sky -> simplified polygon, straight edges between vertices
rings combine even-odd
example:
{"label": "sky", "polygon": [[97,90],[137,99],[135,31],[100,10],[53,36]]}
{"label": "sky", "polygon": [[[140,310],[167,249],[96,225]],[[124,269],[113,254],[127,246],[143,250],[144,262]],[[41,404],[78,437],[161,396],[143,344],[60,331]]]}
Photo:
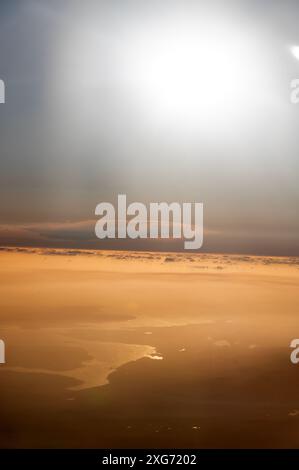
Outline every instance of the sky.
{"label": "sky", "polygon": [[298,144],[299,106],[290,103],[290,82],[299,76],[299,62],[292,53],[292,47],[299,44],[298,20],[299,6],[298,1],[252,0],[227,1],[155,0],[84,0],[2,0],[0,4],[0,79],[5,81],[6,103],[0,105],[0,245],[10,245],[179,250],[182,245],[169,241],[99,241],[94,234],[96,205],[102,201],[116,203],[117,194],[126,194],[129,202],[202,202],[204,206],[204,251],[283,255],[299,255],[298,228]]}

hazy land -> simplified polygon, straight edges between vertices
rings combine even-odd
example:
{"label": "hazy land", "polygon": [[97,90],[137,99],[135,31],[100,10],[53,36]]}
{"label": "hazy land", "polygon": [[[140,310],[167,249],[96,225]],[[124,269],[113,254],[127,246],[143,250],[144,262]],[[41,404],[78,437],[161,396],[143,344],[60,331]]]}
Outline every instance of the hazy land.
{"label": "hazy land", "polygon": [[70,250],[4,248],[0,253],[0,337],[6,343],[6,364],[0,366],[0,447],[233,447],[299,447],[299,366],[290,362],[290,341],[299,336],[298,258],[269,258],[235,255],[224,255],[124,252],[105,252]]}

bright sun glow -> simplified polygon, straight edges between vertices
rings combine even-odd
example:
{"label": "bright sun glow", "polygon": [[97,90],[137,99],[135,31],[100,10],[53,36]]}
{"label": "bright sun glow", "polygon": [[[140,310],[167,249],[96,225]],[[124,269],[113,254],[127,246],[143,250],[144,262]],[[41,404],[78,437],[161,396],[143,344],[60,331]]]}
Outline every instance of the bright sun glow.
{"label": "bright sun glow", "polygon": [[258,88],[259,78],[259,65],[258,58],[251,48],[247,37],[240,32],[215,23],[212,25],[195,25],[198,27],[182,27],[182,25],[172,24],[171,28],[158,28],[140,33],[127,54],[127,66],[139,98],[155,120],[178,124],[180,128],[206,127],[211,131],[217,126],[222,127],[238,119],[243,112],[253,106],[262,90]]}
{"label": "bright sun glow", "polygon": [[180,135],[197,135],[198,129],[202,133],[213,135],[217,132],[236,132],[239,123],[256,122],[256,117],[263,113],[265,97],[269,91],[265,61],[258,46],[259,42],[255,32],[250,31],[249,27],[233,18],[195,15],[194,19],[173,14],[154,21],[149,20],[141,26],[135,23],[118,37],[100,34],[95,29],[70,30],[59,49],[61,69],[64,75],[63,82],[67,84],[67,97],[73,100],[76,106],[80,103],[81,116],[96,120],[97,109],[94,116],[92,112],[98,102],[98,109],[102,109],[105,96],[100,96],[102,90],[115,88],[115,100],[125,100],[130,105],[130,116],[137,112],[138,119],[156,129],[162,129]]}

